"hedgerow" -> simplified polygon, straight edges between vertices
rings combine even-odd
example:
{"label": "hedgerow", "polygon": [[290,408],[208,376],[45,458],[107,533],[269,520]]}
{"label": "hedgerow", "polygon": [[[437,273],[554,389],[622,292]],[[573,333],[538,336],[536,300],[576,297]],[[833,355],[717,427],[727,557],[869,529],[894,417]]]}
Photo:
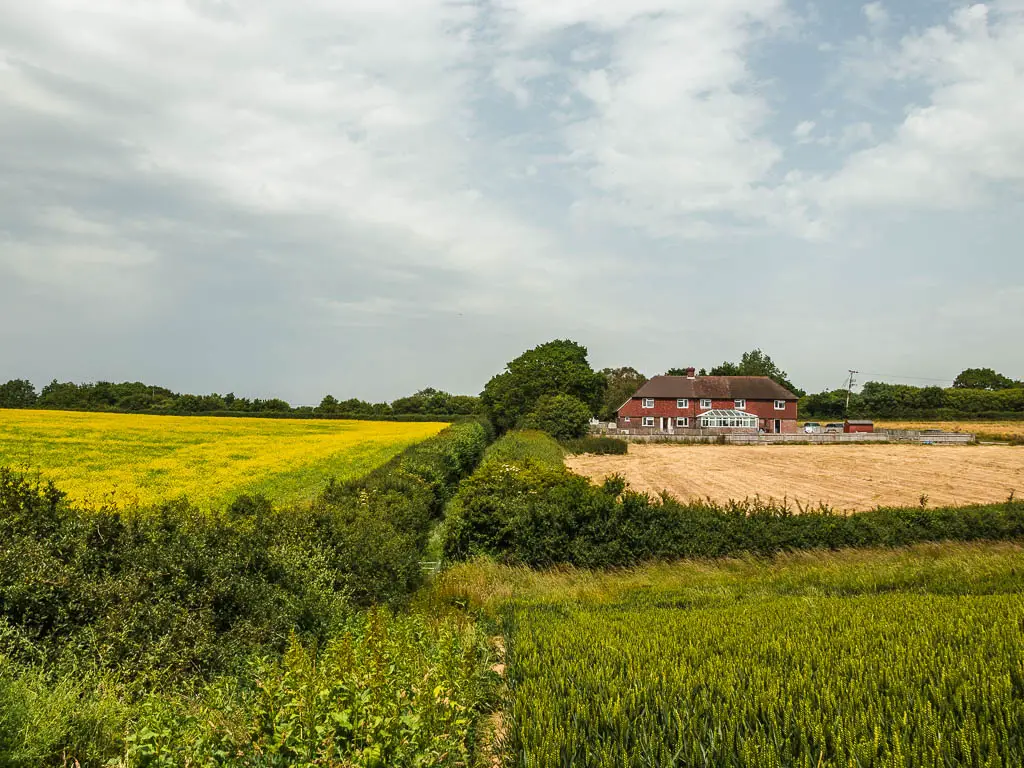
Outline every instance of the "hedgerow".
{"label": "hedgerow", "polygon": [[[181,764],[178,760],[160,762],[138,745],[147,739],[143,706],[174,700],[195,685],[214,696],[217,679],[229,687],[271,679],[253,667],[298,647],[313,655],[344,638],[353,649],[368,641],[358,629],[363,606],[403,606],[423,579],[420,561],[431,528],[460,480],[478,463],[492,435],[484,423],[467,421],[413,447],[362,479],[331,485],[308,507],[277,508],[261,497],[242,496],[225,509],[211,514],[181,500],[142,510],[80,509],[51,484],[0,468],[0,753],[25,755],[24,760],[0,765],[100,765],[121,753],[126,765]],[[237,706],[247,724],[261,711],[259,701],[245,697]],[[371,734],[357,725],[344,737],[355,743]],[[453,738],[466,737],[468,725],[458,731],[436,721]],[[442,735],[425,726],[423,739]],[[470,678],[478,674],[472,665],[462,669]],[[343,752],[360,765],[356,752]]]}
{"label": "hedgerow", "polygon": [[588,567],[622,566],[654,559],[732,556],[742,554],[769,555],[788,550],[880,546],[901,546],[923,541],[1005,539],[1024,536],[1024,503],[1010,499],[1006,503],[942,508],[884,508],[848,515],[823,508],[796,510],[783,503],[753,499],[719,504],[709,501],[681,502],[667,494],[656,496],[630,491],[621,477],[610,477],[600,487],[552,462],[538,462],[534,447],[515,456],[509,443],[500,461],[485,461],[462,485],[452,504],[446,524],[446,554],[457,560],[485,554],[509,562],[537,566],[565,563]]}

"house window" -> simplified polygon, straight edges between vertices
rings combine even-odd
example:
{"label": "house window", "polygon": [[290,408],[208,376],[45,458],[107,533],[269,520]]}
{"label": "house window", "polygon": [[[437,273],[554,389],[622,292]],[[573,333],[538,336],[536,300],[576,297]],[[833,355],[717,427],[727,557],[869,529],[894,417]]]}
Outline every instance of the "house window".
{"label": "house window", "polygon": [[774,400],[774,406],[775,410],[785,410],[786,404],[786,400]]}
{"label": "house window", "polygon": [[624,417],[623,421],[625,422],[623,423],[630,423],[630,417]]}
{"label": "house window", "polygon": [[686,409],[689,407],[688,403],[688,399],[677,399],[677,409]]}
{"label": "house window", "polygon": [[703,409],[712,409],[712,399],[700,399],[700,407]]}
{"label": "house window", "polygon": [[746,406],[746,399],[737,399],[734,401],[735,409],[738,410],[744,410]]}
{"label": "house window", "polygon": [[756,416],[744,413],[740,413],[733,411],[715,410],[701,416],[701,426],[707,428],[756,428],[758,425],[758,420]]}
{"label": "house window", "polygon": [[689,421],[688,417],[676,417],[676,427],[689,427]]}
{"label": "house window", "polygon": [[655,408],[655,402],[653,398],[643,398],[642,403],[642,408]]}
{"label": "house window", "polygon": [[647,427],[655,427],[655,420],[653,416],[646,416],[648,417],[643,417],[642,426]]}

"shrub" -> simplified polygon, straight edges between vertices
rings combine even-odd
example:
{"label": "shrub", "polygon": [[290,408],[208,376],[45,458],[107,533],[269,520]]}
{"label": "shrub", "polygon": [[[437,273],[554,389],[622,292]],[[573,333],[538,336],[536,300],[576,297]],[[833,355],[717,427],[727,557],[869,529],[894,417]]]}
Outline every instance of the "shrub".
{"label": "shrub", "polygon": [[544,431],[556,439],[564,440],[582,437],[586,434],[592,414],[587,405],[574,396],[562,394],[563,395],[544,396],[539,399],[533,411],[522,420],[520,427]]}
{"label": "shrub", "polygon": [[537,430],[521,430],[507,433],[501,438],[489,446],[484,456],[484,463],[496,461],[509,462],[531,459],[537,462],[555,467],[562,467],[564,463],[564,451],[554,439],[545,433]]}
{"label": "shrub", "polygon": [[618,438],[604,437],[586,437],[572,440],[566,440],[561,443],[568,453],[581,454],[587,453],[598,455],[626,455],[628,448],[628,443],[624,440]]}
{"label": "shrub", "polygon": [[293,630],[311,641],[321,640],[354,606],[403,602],[421,582],[420,560],[432,523],[462,476],[472,471],[486,448],[490,432],[481,422],[465,422],[415,446],[360,480],[331,485],[311,508],[275,508],[264,498],[242,496],[220,513],[210,515],[181,499],[149,510],[83,510],[71,505],[53,485],[0,470],[0,617],[47,660],[54,661],[70,651],[83,658],[97,659],[128,676],[203,676],[234,668],[241,659],[256,652],[279,652]]}
{"label": "shrub", "polygon": [[565,563],[586,567],[623,566],[654,559],[734,556],[746,553],[765,555],[800,549],[907,545],[915,542],[944,540],[1011,539],[1024,535],[1024,504],[1018,501],[956,508],[884,508],[852,515],[833,514],[829,509],[808,510],[798,514],[785,505],[757,500],[720,505],[709,502],[682,503],[666,494],[657,498],[627,490],[621,478],[610,478],[600,487],[570,472],[527,459],[502,463],[485,463],[464,483],[453,503],[447,526],[446,552],[452,557],[493,556],[505,561],[535,566]]}

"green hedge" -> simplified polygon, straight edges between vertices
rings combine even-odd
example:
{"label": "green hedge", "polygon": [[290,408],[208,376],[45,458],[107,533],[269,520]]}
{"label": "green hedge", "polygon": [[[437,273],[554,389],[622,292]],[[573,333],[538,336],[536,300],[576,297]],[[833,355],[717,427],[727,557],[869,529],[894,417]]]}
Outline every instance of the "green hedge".
{"label": "green hedge", "polygon": [[956,508],[887,508],[849,515],[818,509],[797,513],[779,504],[746,501],[720,505],[702,502],[684,504],[666,495],[658,497],[627,491],[623,478],[612,477],[599,487],[565,469],[526,458],[501,464],[485,463],[462,485],[447,522],[446,554],[458,560],[484,554],[512,563],[542,566],[564,563],[585,567],[623,566],[654,559],[737,556],[742,554],[769,555],[787,550],[906,545],[923,541],[993,539],[1010,539],[1024,536],[1024,504],[1018,501]]}
{"label": "green hedge", "polygon": [[585,437],[577,439],[563,441],[562,446],[568,452],[574,454],[617,455],[626,455],[628,448],[628,443],[623,439],[608,437]]}
{"label": "green hedge", "polygon": [[229,668],[240,658],[258,650],[280,652],[292,631],[315,641],[326,637],[332,625],[354,606],[402,602],[422,581],[420,561],[430,529],[460,480],[477,465],[491,436],[488,426],[476,421],[450,427],[435,437],[414,446],[360,480],[330,486],[314,504],[304,508],[274,508],[266,499],[242,496],[221,513],[207,514],[183,500],[129,513],[115,510],[86,511],[71,505],[57,488],[0,468],[0,653],[34,661],[73,657],[97,660],[130,676],[206,674]]}

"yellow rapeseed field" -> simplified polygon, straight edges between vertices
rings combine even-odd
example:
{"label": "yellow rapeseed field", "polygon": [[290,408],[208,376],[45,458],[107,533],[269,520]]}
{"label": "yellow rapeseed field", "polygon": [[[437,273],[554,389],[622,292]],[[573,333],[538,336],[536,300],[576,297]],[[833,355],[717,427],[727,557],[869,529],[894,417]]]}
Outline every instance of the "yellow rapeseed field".
{"label": "yellow rapeseed field", "polygon": [[52,480],[74,500],[94,505],[146,505],[184,495],[203,505],[221,504],[240,493],[261,493],[278,502],[305,500],[316,494],[331,477],[346,479],[361,476],[413,444],[437,434],[446,424],[355,421],[153,416],[28,410],[0,410],[0,464],[21,471],[39,472],[43,478]]}

